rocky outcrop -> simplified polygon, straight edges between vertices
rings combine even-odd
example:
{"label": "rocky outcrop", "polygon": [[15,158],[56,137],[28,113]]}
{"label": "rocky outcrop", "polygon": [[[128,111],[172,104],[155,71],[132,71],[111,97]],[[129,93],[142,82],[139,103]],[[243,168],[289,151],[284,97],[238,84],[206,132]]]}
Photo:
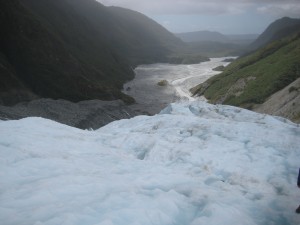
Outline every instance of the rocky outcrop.
{"label": "rocky outcrop", "polygon": [[252,109],[257,112],[264,113],[287,118],[293,121],[293,122],[300,123],[300,78],[298,78],[298,79],[283,89],[279,91],[274,94],[265,102],[263,104],[257,105]]}
{"label": "rocky outcrop", "polygon": [[83,129],[97,129],[113,121],[121,119],[127,119],[135,116],[138,114],[127,107],[121,100],[111,101],[104,101],[96,100],[84,101],[77,103],[73,103],[69,101],[63,100],[39,99],[28,102],[23,102],[11,107],[5,106],[0,106],[0,119],[2,120],[19,119],[27,117],[41,117],[49,119],[71,126]]}

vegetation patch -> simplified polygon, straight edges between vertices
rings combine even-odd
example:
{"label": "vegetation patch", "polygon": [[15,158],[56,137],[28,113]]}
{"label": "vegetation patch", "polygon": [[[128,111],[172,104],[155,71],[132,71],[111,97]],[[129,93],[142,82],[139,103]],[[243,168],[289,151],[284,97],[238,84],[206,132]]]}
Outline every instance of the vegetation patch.
{"label": "vegetation patch", "polygon": [[215,71],[224,71],[225,67],[222,65],[214,68],[212,69]]}
{"label": "vegetation patch", "polygon": [[223,62],[232,62],[236,59],[234,58],[226,58],[228,59],[224,59]]}
{"label": "vegetation patch", "polygon": [[160,86],[167,86],[168,85],[168,81],[166,80],[162,80],[158,82],[157,85]]}

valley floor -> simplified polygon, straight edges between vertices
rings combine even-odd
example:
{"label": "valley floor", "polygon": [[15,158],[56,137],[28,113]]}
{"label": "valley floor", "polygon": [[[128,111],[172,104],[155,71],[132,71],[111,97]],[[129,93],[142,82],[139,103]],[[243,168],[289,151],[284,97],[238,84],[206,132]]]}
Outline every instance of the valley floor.
{"label": "valley floor", "polygon": [[[135,79],[129,82],[124,85],[124,93],[134,97],[137,103],[129,107],[141,114],[146,114],[153,115],[159,112],[171,103],[182,100],[188,100],[192,101],[196,99],[191,96],[189,89],[204,81],[220,72],[212,70],[221,65],[225,66],[229,64],[223,60],[233,57],[224,57],[222,58],[211,58],[211,60],[207,62],[203,62],[199,64],[187,65],[158,64],[142,65],[135,69],[136,74]],[[166,81],[166,85],[161,86],[157,84],[161,81]]]}

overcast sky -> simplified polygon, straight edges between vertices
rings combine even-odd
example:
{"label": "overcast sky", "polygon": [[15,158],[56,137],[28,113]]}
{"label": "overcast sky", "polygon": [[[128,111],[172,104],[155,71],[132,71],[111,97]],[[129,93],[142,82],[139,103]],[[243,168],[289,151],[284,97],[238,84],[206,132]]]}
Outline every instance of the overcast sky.
{"label": "overcast sky", "polygon": [[242,34],[261,33],[271,22],[284,16],[296,18],[300,18],[300,0],[208,0],[210,1],[204,0],[97,0],[107,6],[118,6],[135,10],[147,15],[161,24],[173,33],[204,30],[217,31],[226,34]]}

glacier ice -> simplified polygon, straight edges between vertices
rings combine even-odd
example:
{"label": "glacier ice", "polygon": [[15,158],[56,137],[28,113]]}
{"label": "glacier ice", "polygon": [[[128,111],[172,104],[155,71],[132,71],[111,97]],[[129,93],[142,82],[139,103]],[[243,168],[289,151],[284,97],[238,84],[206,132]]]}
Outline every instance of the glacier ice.
{"label": "glacier ice", "polygon": [[95,131],[84,131],[41,118],[28,118],[16,121],[0,121],[0,224],[11,225],[15,224],[54,225],[151,225],[206,225],[235,224],[252,225],[281,224],[291,225],[300,224],[300,217],[293,212],[300,202],[300,193],[296,185],[297,172],[300,165],[300,126],[279,118],[256,113],[246,110],[229,106],[213,105],[203,102],[196,101],[171,104],[156,116],[140,116],[126,120],[117,121]]}

